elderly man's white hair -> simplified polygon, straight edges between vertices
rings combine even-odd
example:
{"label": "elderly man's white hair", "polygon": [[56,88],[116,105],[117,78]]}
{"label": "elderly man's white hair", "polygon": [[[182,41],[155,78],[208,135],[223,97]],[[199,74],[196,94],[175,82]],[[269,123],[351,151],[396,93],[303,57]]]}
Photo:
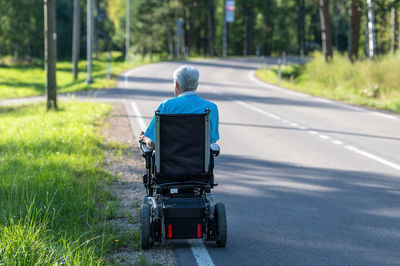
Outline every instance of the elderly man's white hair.
{"label": "elderly man's white hair", "polygon": [[198,83],[199,76],[199,72],[196,67],[187,65],[184,65],[175,70],[173,74],[174,82],[177,82],[179,86],[179,90],[181,91],[196,90]]}

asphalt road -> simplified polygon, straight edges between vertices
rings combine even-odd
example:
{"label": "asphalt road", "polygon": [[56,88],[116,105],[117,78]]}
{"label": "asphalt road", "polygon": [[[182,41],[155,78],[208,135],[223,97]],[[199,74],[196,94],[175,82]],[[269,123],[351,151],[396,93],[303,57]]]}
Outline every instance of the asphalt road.
{"label": "asphalt road", "polygon": [[[386,114],[305,95],[263,84],[253,76],[253,71],[261,65],[257,59],[211,59],[190,62],[198,67],[200,74],[198,94],[218,105],[220,115],[221,155],[217,158],[215,171],[216,181],[219,185],[213,192],[217,201],[226,203],[228,218],[228,243],[226,248],[216,248],[213,243],[205,243],[207,252],[215,265],[400,265],[400,116]],[[131,109],[133,125],[137,132],[148,124],[159,103],[173,96],[172,72],[183,62],[167,62],[142,67],[126,73],[126,78],[122,77],[117,89],[97,91],[97,98],[124,98],[126,106]],[[181,265],[197,264],[187,241],[172,243]],[[143,116],[144,124],[138,118],[138,112]]]}
{"label": "asphalt road", "polygon": [[[228,244],[226,248],[217,248],[211,243],[206,243],[207,251],[215,265],[400,265],[400,116],[389,115],[292,92],[263,84],[254,78],[253,72],[261,63],[254,59],[233,59],[228,60],[205,60],[193,62],[200,70],[199,95],[218,104],[220,115],[221,155],[217,158],[215,174],[219,185],[214,191],[215,199],[226,204],[228,215]],[[119,84],[120,94],[129,102],[134,101],[147,125],[159,103],[173,96],[172,72],[183,63],[169,62],[142,67],[131,72]],[[181,264],[196,263],[186,242],[173,243]],[[109,93],[115,94],[115,91],[98,91],[98,96],[107,98]],[[138,131],[143,125],[137,124]]]}

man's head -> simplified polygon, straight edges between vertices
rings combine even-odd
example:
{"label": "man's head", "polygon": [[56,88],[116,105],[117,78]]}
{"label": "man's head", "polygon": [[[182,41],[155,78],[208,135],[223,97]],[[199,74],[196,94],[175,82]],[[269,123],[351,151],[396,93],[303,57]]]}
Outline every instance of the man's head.
{"label": "man's head", "polygon": [[173,74],[173,75],[175,86],[175,96],[179,96],[182,93],[186,91],[195,91],[197,88],[199,76],[199,72],[198,72],[197,68],[196,68],[192,66],[184,65],[175,70]]}

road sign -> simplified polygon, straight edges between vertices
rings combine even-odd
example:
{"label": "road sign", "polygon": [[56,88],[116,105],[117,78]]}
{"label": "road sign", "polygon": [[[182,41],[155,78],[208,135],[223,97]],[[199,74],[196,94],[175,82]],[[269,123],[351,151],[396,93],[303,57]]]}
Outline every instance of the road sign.
{"label": "road sign", "polygon": [[232,22],[234,22],[234,17],[235,5],[235,1],[233,0],[228,0],[226,1],[225,12],[225,19],[227,23]]}

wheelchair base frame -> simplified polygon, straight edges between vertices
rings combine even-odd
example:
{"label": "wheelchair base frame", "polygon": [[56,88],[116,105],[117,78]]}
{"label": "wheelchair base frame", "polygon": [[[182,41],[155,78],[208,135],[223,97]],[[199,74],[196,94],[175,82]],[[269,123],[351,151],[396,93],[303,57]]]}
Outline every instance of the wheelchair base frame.
{"label": "wheelchair base frame", "polygon": [[140,241],[142,249],[148,249],[156,242],[162,242],[167,240],[182,239],[204,239],[207,241],[216,241],[217,247],[225,247],[227,239],[227,223],[225,207],[223,203],[215,203],[210,192],[215,185],[213,173],[214,159],[219,153],[219,146],[218,151],[212,150],[209,163],[210,170],[207,183],[190,181],[186,182],[176,182],[156,184],[156,179],[154,171],[154,162],[151,150],[146,149],[146,145],[140,144],[146,163],[147,174],[143,176],[143,181],[147,195],[143,197],[143,202],[141,206],[141,228]]}
{"label": "wheelchair base frame", "polygon": [[[142,215],[141,234],[141,247],[144,249],[149,248],[156,242],[162,242],[167,240],[180,239],[204,239],[207,241],[217,241],[217,246],[224,247],[226,242],[226,217],[225,208],[222,203],[216,203],[219,207],[217,213],[212,196],[203,189],[199,189],[192,197],[184,197],[188,195],[178,193],[174,194],[150,196],[144,196],[141,211]],[[149,214],[143,214],[143,209],[150,209]]]}

